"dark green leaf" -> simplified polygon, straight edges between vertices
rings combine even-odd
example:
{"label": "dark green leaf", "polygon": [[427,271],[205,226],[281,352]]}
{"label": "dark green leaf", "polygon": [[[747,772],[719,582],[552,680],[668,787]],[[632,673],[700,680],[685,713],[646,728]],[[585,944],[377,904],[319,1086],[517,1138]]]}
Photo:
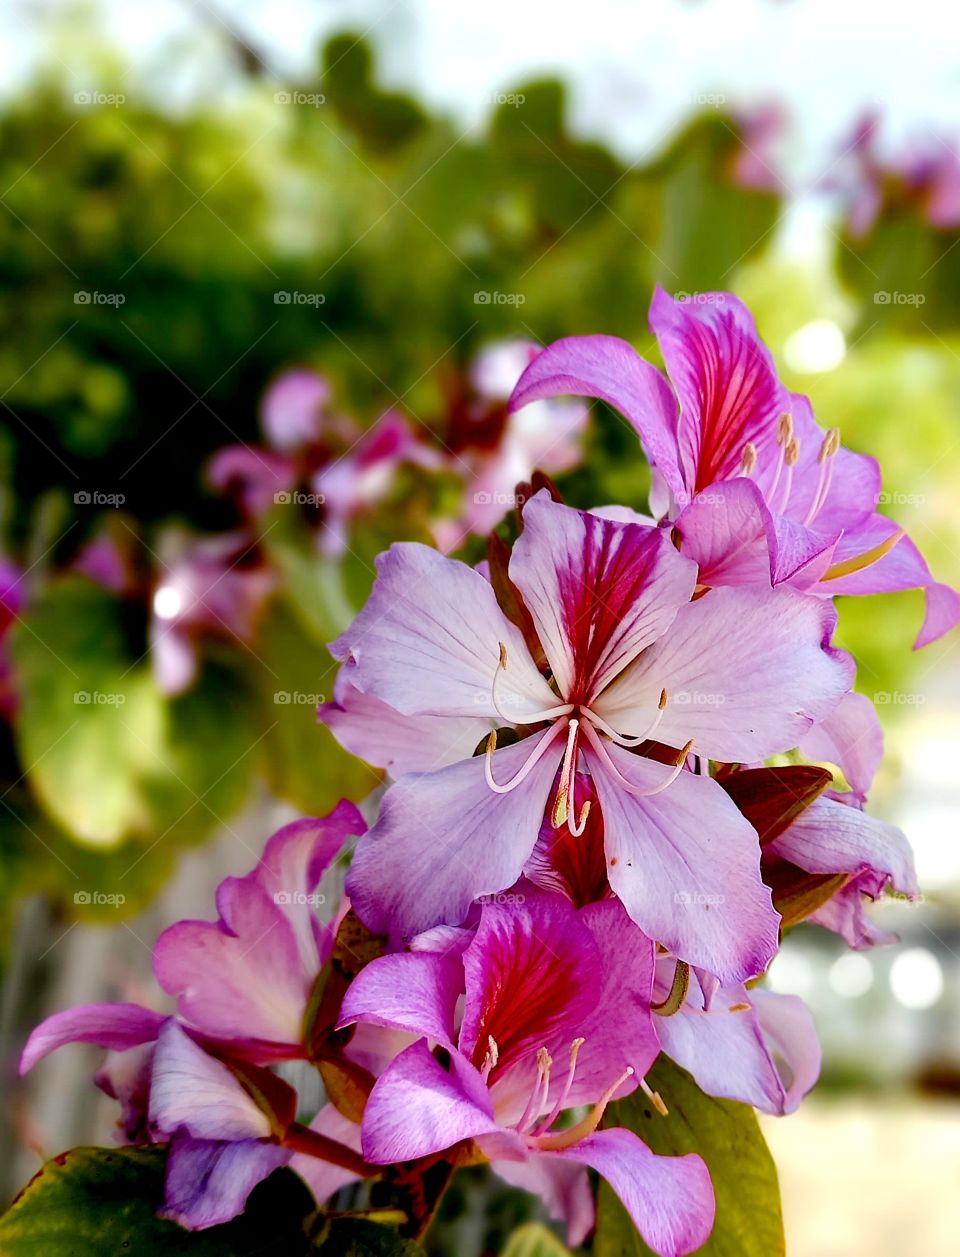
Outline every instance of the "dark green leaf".
{"label": "dark green leaf", "polygon": [[[705,1096],[688,1073],[662,1055],[648,1075],[649,1085],[663,1097],[670,1115],[662,1118],[639,1091],[610,1107],[607,1125],[630,1128],[659,1155],[700,1154],[709,1167],[717,1201],[716,1221],[710,1240],[696,1252],[704,1257],[782,1257],[785,1247],[776,1169],[752,1109],[742,1103]],[[642,1241],[615,1193],[603,1182],[599,1191],[597,1232],[594,1244],[595,1257],[649,1257],[651,1251]]]}
{"label": "dark green leaf", "polygon": [[0,1220],[0,1251],[6,1257],[130,1257],[134,1254],[165,1257],[300,1257],[308,1251],[304,1223],[313,1209],[313,1200],[299,1179],[287,1171],[277,1172],[255,1190],[242,1217],[228,1224],[193,1233],[155,1215],[162,1200],[165,1149],[109,1149],[80,1147],[48,1161]]}
{"label": "dark green leaf", "polygon": [[569,1251],[546,1226],[538,1223],[528,1223],[516,1230],[510,1238],[500,1257],[569,1257]]}
{"label": "dark green leaf", "polygon": [[423,1257],[423,1249],[413,1241],[402,1237],[394,1228],[364,1219],[340,1218],[327,1221],[319,1238],[319,1244],[311,1251],[319,1257]]}

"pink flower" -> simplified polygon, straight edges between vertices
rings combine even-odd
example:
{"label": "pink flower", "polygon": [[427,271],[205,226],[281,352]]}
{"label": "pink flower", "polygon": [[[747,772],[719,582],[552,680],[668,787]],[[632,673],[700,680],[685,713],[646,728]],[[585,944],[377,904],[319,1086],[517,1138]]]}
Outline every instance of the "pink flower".
{"label": "pink flower", "polygon": [[[578,912],[560,896],[533,894],[522,903],[485,905],[469,945],[392,955],[373,962],[355,979],[343,1003],[342,1024],[364,1021],[417,1034],[419,1039],[388,1066],[371,1092],[362,1122],[362,1153],[372,1163],[388,1164],[440,1153],[470,1139],[508,1182],[542,1194],[553,1216],[566,1220],[571,1245],[580,1244],[593,1226],[593,1204],[585,1169],[595,1168],[618,1193],[646,1242],[661,1256],[690,1253],[705,1241],[713,1225],[714,1203],[708,1171],[699,1156],[658,1157],[627,1129],[598,1129],[608,1101],[634,1090],[658,1052],[649,1010],[653,963],[653,944],[630,924],[614,899]],[[579,1123],[557,1130],[555,1123],[565,1108],[591,1105]],[[430,1050],[431,1043],[445,1050],[446,1066]],[[461,1014],[457,1015],[459,992],[466,991]]]}
{"label": "pink flower", "polygon": [[698,563],[701,583],[712,585],[792,586],[826,598],[836,594],[865,594],[921,587],[926,590],[926,616],[916,646],[931,643],[960,621],[960,594],[934,581],[918,549],[891,520],[875,511],[882,480],[876,461],[842,449],[836,428],[825,433],[816,424],[807,398],[787,393],[744,305],[729,293],[699,293],[684,301],[674,300],[658,287],[651,304],[650,323],[657,336],[669,380],[620,339],[607,336],[574,337],[554,343],[530,365],[515,391],[510,405],[516,410],[534,400],[567,393],[597,397],[620,410],[638,431],[654,470],[653,513],[674,524],[684,552]]}
{"label": "pink flower", "polygon": [[[407,771],[385,795],[379,819],[356,853],[347,884],[357,912],[372,930],[409,936],[440,922],[459,923],[476,897],[506,889],[520,876],[548,811],[554,827],[582,833],[593,801],[578,793],[578,768],[589,774],[603,822],[608,878],[639,928],[680,956],[736,982],[763,970],[777,946],[777,919],[760,879],[757,835],[713,779],[683,769],[691,746],[706,759],[747,762],[790,748],[837,704],[849,686],[849,663],[827,647],[835,619],[826,604],[789,590],[716,589],[693,601],[696,567],[677,553],[665,531],[585,514],[554,503],[542,492],[528,502],[508,572],[528,611],[552,680],[540,673],[523,634],[501,611],[492,587],[478,572],[416,544],[396,545],[382,557],[369,604],[331,649],[345,664],[337,703],[320,711],[345,744],[376,761],[389,751],[386,729],[397,724],[394,746],[413,720],[434,733],[403,756]],[[670,765],[637,752],[653,738],[676,751]],[[484,754],[463,753],[437,768],[445,746],[468,747],[471,740]]]}

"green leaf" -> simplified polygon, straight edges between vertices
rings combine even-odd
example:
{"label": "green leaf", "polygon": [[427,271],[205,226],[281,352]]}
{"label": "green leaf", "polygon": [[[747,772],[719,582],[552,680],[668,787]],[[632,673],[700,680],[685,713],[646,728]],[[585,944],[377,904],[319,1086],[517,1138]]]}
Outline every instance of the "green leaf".
{"label": "green leaf", "polygon": [[[663,1055],[648,1075],[649,1085],[661,1095],[669,1110],[668,1118],[659,1115],[640,1090],[610,1107],[607,1125],[624,1127],[637,1133],[658,1155],[700,1154],[709,1167],[717,1201],[716,1223],[709,1241],[696,1252],[705,1257],[781,1257],[786,1252],[776,1170],[752,1108],[741,1103],[706,1096],[687,1072]],[[600,1183],[597,1230],[593,1250],[596,1257],[649,1257],[651,1251],[639,1236],[618,1198],[606,1183]]]}
{"label": "green leaf", "polygon": [[45,1164],[0,1221],[0,1251],[6,1257],[129,1257],[133,1252],[161,1257],[297,1257],[309,1251],[304,1224],[313,1209],[313,1200],[299,1179],[287,1171],[277,1172],[252,1192],[245,1215],[228,1224],[193,1233],[155,1215],[163,1197],[164,1149],[104,1148],[78,1147]]}
{"label": "green leaf", "polygon": [[538,1223],[528,1223],[514,1231],[500,1257],[570,1257],[569,1251],[546,1226]]}
{"label": "green leaf", "polygon": [[335,1218],[325,1224],[316,1247],[310,1251],[318,1257],[424,1257],[424,1250],[414,1241],[404,1238],[394,1228],[364,1219],[354,1218]]}

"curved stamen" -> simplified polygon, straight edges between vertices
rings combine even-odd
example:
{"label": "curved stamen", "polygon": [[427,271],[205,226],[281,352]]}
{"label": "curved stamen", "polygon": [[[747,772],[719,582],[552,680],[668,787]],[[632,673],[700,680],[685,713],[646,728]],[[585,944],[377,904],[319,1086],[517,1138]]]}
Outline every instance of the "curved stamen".
{"label": "curved stamen", "polygon": [[518,772],[506,783],[501,785],[495,781],[492,771],[492,759],[496,744],[496,733],[492,731],[487,740],[484,771],[488,786],[498,794],[508,793],[522,782],[563,730],[563,724],[558,720],[544,732],[533,751]]}
{"label": "curved stamen", "polygon": [[573,717],[568,723],[568,737],[561,770],[559,784],[551,819],[554,828],[559,828],[568,820],[570,805],[573,800],[575,766],[577,757],[577,738],[580,721]]}
{"label": "curved stamen", "polygon": [[821,578],[821,581],[833,580],[854,573],[872,565],[878,561],[891,551],[905,535],[904,530],[899,530],[883,542],[862,554],[832,565]]}
{"label": "curved stamen", "polygon": [[581,714],[589,719],[616,744],[627,748],[636,746],[650,739],[659,724],[668,700],[667,690],[662,688],[659,701],[657,714],[642,735],[632,736],[617,733],[609,724],[589,708],[581,706]]}
{"label": "curved stamen", "polygon": [[809,526],[823,507],[831,484],[835,457],[840,445],[839,429],[833,427],[826,433],[818,455],[819,475],[817,487],[804,521],[804,526]]}
{"label": "curved stamen", "polygon": [[481,1078],[486,1083],[492,1069],[496,1067],[499,1057],[499,1048],[493,1036],[488,1036],[488,1048],[486,1052],[481,1070]]}
{"label": "curved stamen", "polygon": [[771,501],[771,508],[781,514],[786,511],[791,493],[794,468],[799,458],[800,443],[798,438],[792,437],[784,452],[784,461],[786,469],[779,497],[779,503],[775,507]]}
{"label": "curved stamen", "polygon": [[643,1077],[639,1081],[639,1085],[654,1107],[660,1115],[665,1117],[669,1115],[669,1112],[659,1093],[652,1090]]}
{"label": "curved stamen", "polygon": [[615,1093],[624,1082],[635,1074],[635,1069],[629,1065],[608,1089],[598,1102],[582,1120],[568,1129],[552,1134],[545,1134],[536,1138],[537,1147],[544,1150],[561,1150],[571,1147],[598,1129],[606,1108]]}
{"label": "curved stamen", "polygon": [[591,800],[585,800],[582,806],[579,819],[575,824],[573,820],[573,810],[571,809],[567,817],[567,823],[568,829],[572,836],[579,837],[584,833],[592,804]]}
{"label": "curved stamen", "polygon": [[518,1132],[523,1133],[533,1124],[546,1101],[549,1087],[552,1059],[544,1046],[537,1051],[537,1065],[538,1071],[537,1078],[525,1109],[516,1127]]}
{"label": "curved stamen", "polygon": [[788,413],[783,413],[778,420],[777,435],[778,454],[772,482],[766,496],[768,501],[771,501],[779,483],[784,463],[785,451],[792,438],[793,432],[792,416]]}
{"label": "curved stamen", "polygon": [[495,672],[491,690],[491,699],[495,709],[502,719],[512,724],[521,723],[531,724],[544,720],[558,718],[568,713],[573,709],[573,705],[568,703],[544,709],[538,712],[527,713],[527,712],[511,714],[504,710],[498,695],[498,686],[507,666],[507,649],[504,643],[499,642],[499,661]]}
{"label": "curved stamen", "polygon": [[637,797],[651,797],[668,788],[677,778],[683,770],[686,759],[693,745],[693,740],[689,741],[679,752],[673,769],[663,782],[652,788],[640,787],[632,783],[624,776],[613,762],[597,734],[587,723],[583,727],[585,736],[604,764],[613,774],[622,788]]}
{"label": "curved stamen", "polygon": [[676,964],[671,986],[669,991],[662,1001],[651,1004],[651,1011],[661,1016],[671,1016],[677,1013],[683,1005],[689,986],[690,972],[689,965],[679,959]]}
{"label": "curved stamen", "polygon": [[566,1105],[573,1083],[577,1060],[580,1049],[586,1040],[582,1037],[578,1037],[571,1042],[568,1073],[561,1093],[549,1114],[534,1132],[535,1136],[545,1134],[552,1126]]}

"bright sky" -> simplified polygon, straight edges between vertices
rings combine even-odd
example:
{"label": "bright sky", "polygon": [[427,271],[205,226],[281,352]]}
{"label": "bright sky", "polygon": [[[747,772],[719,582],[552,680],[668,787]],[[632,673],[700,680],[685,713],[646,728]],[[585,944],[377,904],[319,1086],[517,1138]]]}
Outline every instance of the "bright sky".
{"label": "bright sky", "polygon": [[[217,60],[216,42],[209,32],[221,23],[247,34],[280,75],[307,71],[320,36],[345,27],[366,32],[381,52],[381,65],[390,82],[411,87],[467,124],[485,116],[492,96],[533,72],[560,70],[572,86],[575,123],[581,131],[609,139],[631,160],[656,144],[705,96],[722,95],[734,104],[780,99],[788,105],[794,126],[786,159],[797,174],[819,170],[861,110],[880,108],[897,138],[932,130],[946,138],[960,132],[960,53],[956,39],[956,9],[946,0],[757,0],[591,0],[586,6],[567,0],[485,0],[481,5],[455,0],[149,0],[132,6],[127,0],[86,0],[84,7],[101,16],[103,27],[143,71],[169,63],[174,49],[186,83],[215,85],[219,77],[196,72],[205,58]],[[0,19],[0,81],[8,92],[15,89],[45,47],[49,57],[51,16],[77,9],[77,0],[6,0]],[[60,47],[57,54],[69,64],[71,54]]]}

